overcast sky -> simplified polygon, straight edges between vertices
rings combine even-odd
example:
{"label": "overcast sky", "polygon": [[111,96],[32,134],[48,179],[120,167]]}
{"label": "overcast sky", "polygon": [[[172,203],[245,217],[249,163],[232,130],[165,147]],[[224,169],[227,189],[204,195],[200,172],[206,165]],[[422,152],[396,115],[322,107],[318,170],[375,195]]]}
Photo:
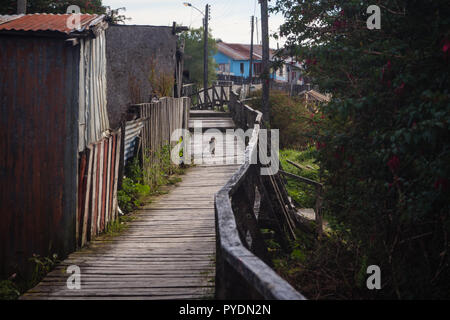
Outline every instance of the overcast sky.
{"label": "overcast sky", "polygon": [[[258,18],[258,27],[259,41],[261,41],[260,12],[260,7],[257,0],[191,0],[190,3],[204,12],[207,2],[211,7],[211,11],[210,27],[214,38],[219,38],[226,42],[243,43],[250,43],[250,17],[253,15]],[[126,24],[138,24],[171,26],[174,21],[185,26],[197,28],[202,26],[202,14],[190,7],[185,7],[182,0],[103,0],[103,4],[112,7],[110,8],[126,7],[125,15],[133,19]],[[274,15],[269,17],[269,32],[272,33],[276,32],[283,21],[282,15]],[[276,48],[278,42],[271,38],[270,43],[271,48]],[[255,29],[254,38],[256,43],[256,31]],[[279,40],[278,41],[282,47],[283,41]]]}

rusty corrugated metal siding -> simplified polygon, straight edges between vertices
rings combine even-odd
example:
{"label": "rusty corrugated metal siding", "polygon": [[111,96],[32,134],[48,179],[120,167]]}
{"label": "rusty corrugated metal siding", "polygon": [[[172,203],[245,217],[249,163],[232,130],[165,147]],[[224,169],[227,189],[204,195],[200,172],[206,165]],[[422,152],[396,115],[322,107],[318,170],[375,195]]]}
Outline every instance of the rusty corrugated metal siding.
{"label": "rusty corrugated metal siding", "polygon": [[32,37],[0,35],[0,207],[0,274],[6,275],[13,270],[27,271],[27,261],[34,253],[46,256],[55,252],[62,255],[75,249],[77,194],[78,105],[79,47],[74,47],[58,39]]}

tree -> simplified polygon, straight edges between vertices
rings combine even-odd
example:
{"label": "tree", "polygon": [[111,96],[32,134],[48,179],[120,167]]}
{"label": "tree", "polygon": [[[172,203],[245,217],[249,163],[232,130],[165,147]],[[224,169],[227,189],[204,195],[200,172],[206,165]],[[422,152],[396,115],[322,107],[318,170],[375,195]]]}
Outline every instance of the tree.
{"label": "tree", "polygon": [[[363,273],[368,265],[379,265],[382,271],[382,289],[375,295],[387,298],[450,298],[450,262],[449,257],[450,213],[450,142],[449,138],[450,112],[450,8],[447,1],[437,0],[353,1],[277,0],[272,10],[283,13],[286,19],[280,30],[280,35],[288,37],[286,47],[292,55],[305,62],[310,77],[315,78],[322,91],[331,92],[334,97],[329,104],[320,108],[320,115],[314,115],[312,120],[316,125],[313,135],[317,142],[317,156],[325,173],[326,195],[331,221],[349,234],[347,239],[358,246],[360,254],[358,264]],[[366,8],[375,3],[381,8],[381,29],[368,29],[366,22],[369,16]]]}
{"label": "tree", "polygon": [[[67,7],[71,5],[76,5],[80,7],[82,13],[100,14],[104,14],[106,11],[106,7],[103,6],[101,0],[75,0],[71,1],[39,0],[27,0],[27,13],[53,13],[58,14],[66,13]],[[17,0],[0,0],[0,14],[15,14],[17,11]]]}
{"label": "tree", "polygon": [[[203,28],[199,28],[197,29],[191,29],[181,34],[181,38],[185,40],[185,52],[184,59],[185,69],[189,71],[189,78],[201,88],[203,85],[203,61],[204,57],[203,50]],[[208,39],[208,66],[209,64],[208,73],[208,82],[210,85],[215,78],[216,80],[216,64],[213,56],[217,53],[216,40],[209,36]]]}
{"label": "tree", "polygon": [[[71,5],[76,5],[80,7],[81,13],[98,14],[104,14],[107,16],[107,20],[112,23],[122,23],[130,19],[118,13],[121,9],[125,11],[125,8],[112,9],[108,6],[103,6],[101,0],[73,0],[69,1],[41,0],[27,0],[27,13],[31,14],[34,13],[47,13],[62,14],[67,12],[67,8]],[[0,0],[0,14],[17,14],[17,0]]]}

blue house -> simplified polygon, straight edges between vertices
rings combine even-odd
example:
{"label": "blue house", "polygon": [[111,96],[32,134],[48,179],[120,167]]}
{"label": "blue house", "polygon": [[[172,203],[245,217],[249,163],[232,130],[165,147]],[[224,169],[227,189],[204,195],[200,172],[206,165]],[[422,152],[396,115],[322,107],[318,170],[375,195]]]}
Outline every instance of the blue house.
{"label": "blue house", "polygon": [[[249,78],[250,60],[250,45],[246,44],[242,44],[218,42],[217,45],[218,50],[214,57],[215,60],[218,65],[217,72],[219,78],[233,80],[237,81]],[[292,61],[286,61],[282,68],[280,68],[271,74],[271,78],[278,82],[297,82],[301,75],[299,64]],[[253,45],[253,64],[252,73],[254,78],[258,78],[262,71],[262,45]],[[269,58],[272,60],[274,52],[271,48],[269,54]]]}
{"label": "blue house", "polygon": [[[250,61],[250,45],[242,44],[233,44],[221,42],[217,42],[217,47],[218,51],[214,57],[215,60],[218,65],[217,73],[220,75],[248,78],[249,77]],[[262,68],[262,45],[254,45],[253,52],[253,76],[256,77],[260,75]]]}

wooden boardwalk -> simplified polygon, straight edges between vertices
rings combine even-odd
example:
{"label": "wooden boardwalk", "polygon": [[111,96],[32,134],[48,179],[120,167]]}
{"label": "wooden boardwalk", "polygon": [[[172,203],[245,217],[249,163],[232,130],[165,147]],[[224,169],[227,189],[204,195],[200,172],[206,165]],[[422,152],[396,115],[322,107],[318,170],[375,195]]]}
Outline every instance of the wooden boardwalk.
{"label": "wooden boardwalk", "polygon": [[[21,299],[202,299],[214,297],[215,262],[215,236],[214,195],[227,181],[240,165],[206,164],[190,168],[182,178],[183,180],[167,194],[160,197],[153,203],[147,205],[136,213],[136,219],[129,223],[129,228],[117,237],[102,237],[92,242],[88,247],[73,253],[44,278],[42,282],[22,296]],[[69,275],[65,269],[72,264],[81,268],[81,290],[69,290],[66,283]],[[227,122],[221,125],[225,127],[230,126],[230,119],[222,118]],[[209,121],[217,123],[219,118]]]}

